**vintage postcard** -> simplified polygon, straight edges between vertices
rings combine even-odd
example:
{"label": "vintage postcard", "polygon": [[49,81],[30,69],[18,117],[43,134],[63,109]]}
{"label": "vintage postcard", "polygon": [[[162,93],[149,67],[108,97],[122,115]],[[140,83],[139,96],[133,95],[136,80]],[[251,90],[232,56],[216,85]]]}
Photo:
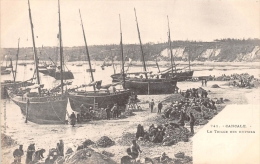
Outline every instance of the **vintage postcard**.
{"label": "vintage postcard", "polygon": [[127,0],[123,1],[57,0],[1,0],[0,10],[1,102],[1,163],[6,164],[146,164],[260,164],[260,138],[259,134],[260,106],[259,84],[260,74],[260,0],[167,0],[159,1]]}

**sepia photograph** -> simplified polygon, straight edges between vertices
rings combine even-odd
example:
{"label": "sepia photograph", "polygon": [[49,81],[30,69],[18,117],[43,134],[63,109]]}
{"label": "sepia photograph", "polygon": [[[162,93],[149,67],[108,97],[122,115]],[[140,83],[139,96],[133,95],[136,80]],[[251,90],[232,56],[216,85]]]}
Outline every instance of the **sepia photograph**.
{"label": "sepia photograph", "polygon": [[96,1],[84,0],[0,0],[0,33],[1,89],[1,163],[6,164],[176,164],[260,164],[260,94],[259,90],[260,78],[260,0],[134,0],[102,0]]}

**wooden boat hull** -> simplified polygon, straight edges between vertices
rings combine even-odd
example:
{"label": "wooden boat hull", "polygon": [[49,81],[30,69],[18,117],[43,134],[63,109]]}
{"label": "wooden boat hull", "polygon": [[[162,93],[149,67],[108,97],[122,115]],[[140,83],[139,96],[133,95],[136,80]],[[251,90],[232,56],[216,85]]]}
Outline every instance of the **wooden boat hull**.
{"label": "wooden boat hull", "polygon": [[[67,110],[66,112],[68,98],[64,95],[62,96],[55,96],[41,97],[37,97],[29,98],[30,104],[29,102],[28,109],[28,121],[38,124],[64,124],[65,122],[66,116]],[[17,96],[12,93],[12,92],[8,91],[8,94],[10,98],[15,104],[19,106],[22,112],[25,117],[27,116],[27,109],[26,111],[27,102],[26,98],[22,98],[21,96]]]}
{"label": "wooden boat hull", "polygon": [[[49,76],[54,77],[56,80],[60,80],[61,78],[61,73],[59,72],[54,71],[56,70],[49,70]],[[63,72],[63,80],[72,79],[74,79],[74,76],[72,72],[68,71],[67,72]]]}
{"label": "wooden boat hull", "polygon": [[[192,78],[194,71],[184,71],[186,72],[181,72],[173,73],[173,77],[177,79],[179,81],[184,81],[189,79],[193,79]],[[167,78],[172,77],[172,73],[171,72],[167,72],[167,73],[162,74],[161,78]]]}
{"label": "wooden boat hull", "polygon": [[72,92],[74,93],[69,93],[69,99],[72,110],[79,112],[80,112],[80,107],[83,103],[85,107],[91,107],[106,108],[108,104],[109,105],[111,106],[116,103],[119,105],[117,106],[123,106],[128,103],[128,100],[131,95],[131,94],[130,90],[126,90],[115,93],[93,93],[95,92],[80,93]]}
{"label": "wooden boat hull", "polygon": [[9,70],[3,70],[2,72],[1,70],[1,75],[6,75],[11,73],[11,71]]}
{"label": "wooden boat hull", "polygon": [[41,73],[45,74],[43,75],[48,75],[49,73],[50,72],[46,69],[39,69],[38,71]]}
{"label": "wooden boat hull", "polygon": [[[179,81],[184,81],[188,79],[192,79],[192,78],[194,71],[188,71],[184,72],[178,72],[173,74],[173,77]],[[122,76],[119,72],[118,74],[115,74],[111,75],[111,77],[113,82],[119,82],[123,80]],[[171,78],[172,76],[170,72],[169,72],[162,74],[161,78]],[[127,80],[129,79],[125,73],[125,79]]]}
{"label": "wooden boat hull", "polygon": [[[112,82],[119,82],[123,80],[123,77],[121,73],[116,73],[118,74],[114,74],[110,76],[112,78]],[[127,80],[127,76],[125,73],[125,77]]]}
{"label": "wooden boat hull", "polygon": [[175,89],[177,84],[177,80],[172,80],[152,79],[148,79],[148,81],[144,80],[143,81],[139,80],[127,80],[125,83],[125,87],[133,92],[134,92],[139,95],[157,94],[170,94],[175,92]]}

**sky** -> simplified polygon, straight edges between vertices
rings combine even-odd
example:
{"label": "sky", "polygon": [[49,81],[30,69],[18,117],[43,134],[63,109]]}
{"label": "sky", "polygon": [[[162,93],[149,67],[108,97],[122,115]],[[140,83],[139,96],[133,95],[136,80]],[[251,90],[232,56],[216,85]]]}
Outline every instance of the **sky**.
{"label": "sky", "polygon": [[[84,43],[79,14],[80,8],[87,41],[89,45],[116,44],[120,43],[119,13],[121,17],[123,40],[123,44],[128,44],[139,43],[134,11],[135,7],[140,30],[142,43],[155,42],[167,42],[167,34],[168,30],[167,19],[168,14],[172,40],[186,40],[213,41],[214,39],[229,38],[245,39],[250,38],[260,38],[260,5],[259,0],[155,0],[137,0],[133,1],[127,0],[109,0],[105,1],[75,0],[60,0],[61,18],[63,46],[83,46]],[[0,32],[1,39],[0,46],[5,48],[12,47],[17,48],[18,38],[20,38],[20,47],[32,47],[32,40],[28,10],[28,4],[27,0],[0,0],[1,4],[1,28]],[[47,46],[58,46],[58,41],[57,37],[58,31],[58,0],[30,0],[31,9],[34,28],[36,47]]]}

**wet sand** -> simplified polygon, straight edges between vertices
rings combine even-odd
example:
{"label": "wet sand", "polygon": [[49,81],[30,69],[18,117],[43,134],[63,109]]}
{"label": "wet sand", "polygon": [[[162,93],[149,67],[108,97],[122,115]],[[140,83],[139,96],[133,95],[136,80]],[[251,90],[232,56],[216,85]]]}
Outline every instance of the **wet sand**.
{"label": "wet sand", "polygon": [[[39,125],[29,122],[25,124],[25,118],[21,113],[20,108],[7,99],[8,109],[6,109],[7,120],[4,122],[3,117],[5,111],[3,107],[1,109],[2,114],[1,117],[2,132],[13,138],[19,144],[23,144],[25,153],[26,155],[26,150],[29,144],[33,142],[35,143],[36,148],[43,148],[47,150],[51,148],[55,148],[59,139],[63,139],[65,146],[65,152],[69,146],[74,150],[76,149],[77,145],[81,144],[84,140],[89,139],[95,142],[102,136],[107,136],[115,141],[115,145],[108,148],[99,148],[92,146],[96,151],[100,152],[103,150],[116,154],[112,159],[119,163],[122,156],[126,155],[126,150],[131,144],[130,142],[128,146],[120,146],[118,143],[123,133],[135,133],[138,124],[142,124],[146,131],[158,116],[157,112],[151,113],[147,102],[154,98],[156,106],[159,100],[162,100],[170,95],[150,95],[146,96],[137,96],[141,100],[140,105],[144,111],[139,112],[135,112],[135,115],[124,119],[106,121],[108,120],[92,121],[85,124],[77,124],[75,128],[68,125]],[[227,104],[239,104],[258,103],[259,97],[258,89],[246,89],[230,87],[223,84],[227,82],[209,81],[208,86],[203,88],[210,91],[208,96],[211,98],[222,98],[231,100],[225,103]],[[164,151],[170,158],[174,158],[174,154],[180,151],[185,152],[185,155],[192,156],[192,137],[189,142],[180,142],[172,146],[165,146],[157,145],[152,147],[146,146],[141,146],[142,153],[140,158],[159,156]],[[2,163],[11,163],[13,160],[12,152],[19,146],[13,146],[11,147],[2,149]],[[177,84],[181,90],[185,90],[189,88],[201,87],[201,82],[181,82]],[[210,88],[214,84],[218,84],[221,88]],[[199,130],[202,126],[195,126],[195,133]],[[21,160],[25,162],[25,154]],[[3,127],[6,122],[6,129]],[[46,158],[47,153],[43,154]]]}

